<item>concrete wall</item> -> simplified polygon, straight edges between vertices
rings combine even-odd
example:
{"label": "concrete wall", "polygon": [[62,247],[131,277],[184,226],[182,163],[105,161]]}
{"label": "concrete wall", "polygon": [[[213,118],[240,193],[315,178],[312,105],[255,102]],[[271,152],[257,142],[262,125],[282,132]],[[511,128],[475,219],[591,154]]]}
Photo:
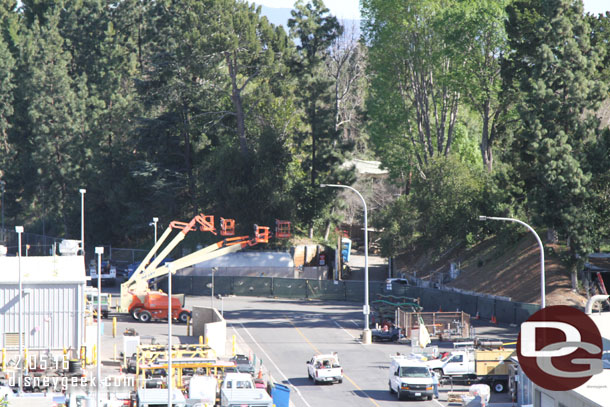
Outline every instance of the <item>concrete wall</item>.
{"label": "concrete wall", "polygon": [[204,343],[206,343],[216,352],[217,356],[225,356],[226,350],[226,322],[217,310],[207,307],[193,307],[192,312],[192,320],[191,318],[193,336],[198,337],[203,335]]}

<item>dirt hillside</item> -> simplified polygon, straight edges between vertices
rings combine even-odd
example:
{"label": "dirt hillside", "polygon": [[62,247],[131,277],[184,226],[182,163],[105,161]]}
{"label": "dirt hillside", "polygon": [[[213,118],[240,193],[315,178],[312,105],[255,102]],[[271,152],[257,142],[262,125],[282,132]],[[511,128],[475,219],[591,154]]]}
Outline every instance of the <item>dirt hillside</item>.
{"label": "dirt hillside", "polygon": [[[488,239],[471,248],[457,246],[433,263],[428,263],[426,254],[415,256],[404,255],[399,258],[397,263],[399,270],[412,275],[415,270],[417,277],[425,280],[436,281],[444,274],[448,274],[451,262],[459,265],[460,273],[456,279],[445,284],[456,288],[488,294],[509,297],[514,301],[529,303],[540,303],[541,290],[540,285],[540,253],[538,244],[532,235],[524,237],[511,247],[500,247],[495,239]],[[586,298],[572,290],[569,273],[554,254],[557,248],[551,245],[545,245],[545,275],[546,305],[567,305],[584,307]]]}

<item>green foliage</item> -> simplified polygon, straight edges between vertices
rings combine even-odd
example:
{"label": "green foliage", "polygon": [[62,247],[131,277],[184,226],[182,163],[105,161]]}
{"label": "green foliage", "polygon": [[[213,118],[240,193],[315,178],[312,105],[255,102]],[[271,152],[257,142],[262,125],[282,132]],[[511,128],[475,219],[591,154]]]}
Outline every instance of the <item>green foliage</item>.
{"label": "green foliage", "polygon": [[590,45],[589,28],[582,15],[582,3],[569,0],[550,0],[545,2],[522,0],[510,5],[507,31],[511,48],[503,74],[507,85],[512,86],[519,92],[518,110],[522,125],[517,131],[513,149],[514,173],[523,187],[523,192],[527,199],[528,210],[532,212],[535,223],[550,227],[571,238],[573,253],[583,255],[593,248],[594,214],[591,210],[591,174],[587,171],[586,156],[587,145],[596,139],[597,120],[587,115],[586,110],[595,108],[607,88],[596,79],[600,53]]}
{"label": "green foliage", "polygon": [[484,172],[481,166],[473,167],[452,156],[446,158],[439,157],[430,163],[426,177],[418,177],[413,181],[411,193],[399,199],[382,212],[375,222],[376,227],[383,228],[385,232],[382,238],[383,251],[385,255],[395,255],[415,243],[441,251],[451,244],[479,233],[481,226],[476,220],[488,204],[484,198],[490,194],[486,190],[489,177]]}
{"label": "green foliage", "polygon": [[329,56],[330,47],[343,32],[343,28],[320,0],[314,0],[308,4],[298,0],[292,13],[292,17],[288,22],[291,37],[299,41],[294,57],[290,63],[291,73],[295,76],[297,84],[295,91],[299,107],[303,114],[303,123],[296,135],[296,159],[300,165],[300,173],[305,177],[292,181],[291,196],[299,197],[296,209],[298,220],[310,227],[310,237],[313,237],[314,220],[330,206],[335,193],[320,190],[319,183],[325,182],[349,184],[354,180],[351,172],[340,167],[352,146],[341,139],[335,125],[335,109],[332,100],[331,87],[332,83],[324,73],[324,61]]}

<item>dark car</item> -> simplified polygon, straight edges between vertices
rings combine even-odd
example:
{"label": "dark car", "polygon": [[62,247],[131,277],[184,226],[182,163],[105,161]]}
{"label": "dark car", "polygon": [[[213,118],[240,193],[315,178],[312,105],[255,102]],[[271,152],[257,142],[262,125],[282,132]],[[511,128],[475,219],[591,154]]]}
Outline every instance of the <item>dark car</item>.
{"label": "dark car", "polygon": [[372,341],[377,342],[385,341],[389,341],[394,342],[398,340],[400,336],[400,328],[396,327],[392,327],[387,330],[380,329],[376,329],[372,330]]}
{"label": "dark car", "polygon": [[242,354],[237,354],[231,358],[230,361],[234,362],[236,366],[238,372],[243,373],[248,373],[254,376],[255,370],[253,364],[247,356]]}
{"label": "dark car", "polygon": [[[128,265],[125,269],[126,278],[130,278],[136,270],[140,264],[142,262],[135,262],[133,263]],[[166,263],[171,262],[175,259],[170,258],[166,258],[156,267],[160,267],[164,265]]]}

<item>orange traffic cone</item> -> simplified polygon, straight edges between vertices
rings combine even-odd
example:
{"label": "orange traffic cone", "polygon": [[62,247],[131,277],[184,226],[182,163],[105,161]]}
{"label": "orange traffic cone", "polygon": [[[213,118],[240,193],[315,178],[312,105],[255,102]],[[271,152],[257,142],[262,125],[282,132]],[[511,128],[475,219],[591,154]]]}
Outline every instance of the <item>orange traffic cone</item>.
{"label": "orange traffic cone", "polygon": [[439,306],[439,308],[438,312],[442,312],[442,306]]}
{"label": "orange traffic cone", "polygon": [[497,324],[497,321],[495,316],[492,316],[491,321],[491,323],[496,324]]}
{"label": "orange traffic cone", "polygon": [[258,379],[262,379],[263,377],[262,367],[261,369],[260,367],[258,374]]}
{"label": "orange traffic cone", "polygon": [[479,320],[480,318],[480,317],[478,310],[474,318],[475,320]]}

